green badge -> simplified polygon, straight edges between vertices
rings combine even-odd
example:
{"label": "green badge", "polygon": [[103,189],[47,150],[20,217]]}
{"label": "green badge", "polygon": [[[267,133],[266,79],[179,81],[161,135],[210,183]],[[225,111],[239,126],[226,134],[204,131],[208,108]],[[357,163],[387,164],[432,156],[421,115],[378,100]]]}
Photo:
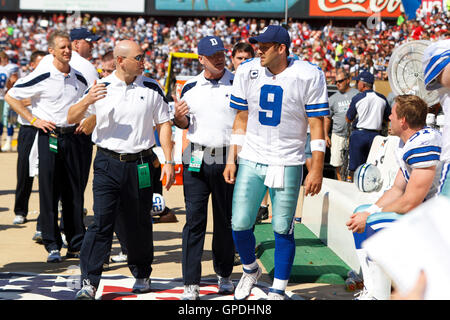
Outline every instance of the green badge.
{"label": "green badge", "polygon": [[139,189],[141,189],[146,188],[151,186],[150,174],[149,167],[148,163],[144,163],[137,166],[138,174],[139,185]]}
{"label": "green badge", "polygon": [[202,163],[203,159],[204,151],[200,150],[194,150],[193,152],[192,150],[191,158],[189,166],[188,171],[196,172],[200,172],[200,170]]}
{"label": "green badge", "polygon": [[58,153],[58,144],[57,135],[53,134],[50,134],[49,137],[49,147],[50,151],[55,152],[53,153]]}

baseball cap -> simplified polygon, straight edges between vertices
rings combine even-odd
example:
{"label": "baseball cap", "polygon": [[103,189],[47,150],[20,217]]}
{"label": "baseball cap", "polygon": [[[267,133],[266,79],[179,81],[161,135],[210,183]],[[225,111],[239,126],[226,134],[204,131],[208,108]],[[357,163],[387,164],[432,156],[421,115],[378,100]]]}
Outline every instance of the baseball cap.
{"label": "baseball cap", "polygon": [[351,78],[354,80],[360,80],[367,83],[373,84],[374,82],[374,77],[370,72],[364,71],[365,72],[361,72],[358,76]]}
{"label": "baseball cap", "polygon": [[276,25],[270,25],[265,28],[262,31],[258,36],[252,37],[249,38],[249,42],[253,44],[259,42],[264,43],[273,42],[283,44],[289,49],[291,41],[290,42],[290,37],[288,31],[284,27]]}
{"label": "baseball cap", "polygon": [[90,32],[88,29],[84,28],[75,28],[70,31],[70,39],[71,41],[76,40],[85,40],[89,42],[93,41],[97,41],[100,37]]}
{"label": "baseball cap", "polygon": [[210,56],[220,51],[225,51],[224,45],[222,41],[219,37],[213,36],[208,36],[201,39],[198,44],[198,54],[201,55],[206,56]]}

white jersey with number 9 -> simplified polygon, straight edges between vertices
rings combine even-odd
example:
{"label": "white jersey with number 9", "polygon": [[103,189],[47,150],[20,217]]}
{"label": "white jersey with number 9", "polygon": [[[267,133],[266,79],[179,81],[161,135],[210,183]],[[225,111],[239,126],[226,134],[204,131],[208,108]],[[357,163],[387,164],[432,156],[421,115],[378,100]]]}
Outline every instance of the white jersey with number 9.
{"label": "white jersey with number 9", "polygon": [[288,59],[288,66],[281,74],[274,75],[266,68],[261,66],[259,57],[242,63],[237,70],[234,80],[230,105],[233,108],[240,110],[248,110],[248,119],[245,143],[238,157],[252,161],[272,165],[300,165],[305,163],[305,147],[308,123],[308,117],[321,117],[329,114],[327,88],[324,74],[320,68],[306,61]]}

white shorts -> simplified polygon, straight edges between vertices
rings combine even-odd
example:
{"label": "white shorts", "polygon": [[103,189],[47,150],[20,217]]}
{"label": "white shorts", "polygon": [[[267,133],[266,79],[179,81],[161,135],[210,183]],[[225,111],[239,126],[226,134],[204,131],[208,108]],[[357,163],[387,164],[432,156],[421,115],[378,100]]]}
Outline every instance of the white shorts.
{"label": "white shorts", "polygon": [[343,165],[343,162],[342,151],[344,148],[345,143],[346,139],[345,137],[342,137],[334,133],[332,133],[331,137],[330,160],[330,164],[334,167],[339,167]]}

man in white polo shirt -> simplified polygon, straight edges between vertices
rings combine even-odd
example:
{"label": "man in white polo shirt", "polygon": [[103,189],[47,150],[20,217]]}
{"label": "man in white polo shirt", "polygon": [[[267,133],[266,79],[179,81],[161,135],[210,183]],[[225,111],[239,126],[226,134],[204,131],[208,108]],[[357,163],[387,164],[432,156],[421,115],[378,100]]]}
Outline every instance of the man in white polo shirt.
{"label": "man in white polo shirt", "polygon": [[389,117],[391,113],[391,108],[385,96],[373,90],[375,78],[370,72],[363,71],[354,79],[357,80],[357,87],[360,92],[352,98],[351,102],[346,114],[346,118],[347,122],[352,123],[353,128],[349,142],[349,175],[346,180],[353,181],[353,174],[360,164],[365,163],[369,154],[372,143],[375,137],[381,133],[383,121],[389,121]]}
{"label": "man in white polo shirt", "polygon": [[153,252],[152,222],[151,215],[153,187],[151,182],[155,172],[153,162],[157,157],[152,150],[155,143],[155,138],[152,123],[156,124],[166,162],[161,174],[160,179],[166,176],[166,190],[170,188],[175,179],[172,157],[171,127],[167,101],[161,88],[155,80],[141,76],[144,69],[144,54],[137,42],[122,40],[115,46],[114,53],[116,64],[116,71],[93,85],[79,102],[70,107],[67,119],[69,123],[77,123],[87,116],[96,115],[97,124],[92,134],[92,141],[98,146],[94,166],[93,192],[94,200],[94,221],[87,230],[80,253],[80,263],[83,286],[77,294],[75,299],[95,299],[95,294],[100,282],[104,262],[111,249],[115,220],[120,218],[128,251],[128,266],[136,281],[133,287],[133,293],[150,292],[150,275],[152,270]]}
{"label": "man in white polo shirt", "polygon": [[[69,106],[74,103],[80,98],[87,87],[87,83],[83,76],[69,65],[71,57],[71,51],[69,35],[65,32],[55,31],[49,36],[49,51],[54,57],[52,64],[47,64],[47,68],[37,68],[19,83],[9,90],[5,98],[14,110],[32,125],[39,129],[38,145],[39,159],[39,184],[40,218],[43,242],[49,254],[46,262],[61,262],[60,250],[62,246],[62,242],[57,221],[58,215],[58,201],[61,197],[66,238],[68,245],[67,258],[77,258],[83,240],[85,229],[83,218],[83,206],[84,194],[79,176],[82,174],[80,163],[83,159],[78,151],[79,136],[74,134],[77,126],[67,123],[67,114]],[[22,100],[30,98],[32,103],[32,113],[25,106]]]}
{"label": "man in white polo shirt", "polygon": [[82,73],[88,82],[88,85],[91,86],[95,80],[99,79],[98,71],[94,66],[88,59],[90,59],[92,55],[93,42],[97,41],[101,37],[94,34],[85,28],[75,28],[70,31],[70,36],[73,54],[70,63],[75,69]]}
{"label": "man in white polo shirt", "polygon": [[229,108],[229,101],[234,75],[225,68],[225,59],[223,43],[219,37],[208,36],[201,39],[198,45],[199,61],[205,69],[200,74],[187,81],[182,90],[181,101],[175,101],[175,112],[174,123],[181,128],[188,128],[187,139],[192,143],[184,150],[183,159],[183,184],[186,208],[186,223],[183,229],[182,241],[183,253],[182,262],[184,289],[182,300],[199,300],[199,286],[201,278],[201,262],[208,215],[208,199],[212,194],[212,202],[214,225],[212,248],[214,269],[218,277],[219,291],[220,295],[234,292],[234,286],[229,278],[232,272],[234,257],[234,248],[231,230],[231,205],[233,190],[233,186],[225,183],[222,175],[225,165],[232,126],[236,111]]}
{"label": "man in white polo shirt", "polygon": [[[72,57],[70,61],[70,65],[82,74],[88,83],[89,87],[93,85],[94,81],[99,79],[99,75],[97,70],[89,60],[92,56],[93,43],[101,37],[92,33],[87,28],[75,28],[70,31],[70,37],[72,49]],[[79,152],[83,155],[81,165],[83,173],[83,187],[85,190],[88,181],[92,159],[93,146],[92,142],[91,133],[96,123],[95,115],[81,121],[76,133],[80,135],[80,148]],[[63,227],[63,223],[61,223],[61,227]]]}

